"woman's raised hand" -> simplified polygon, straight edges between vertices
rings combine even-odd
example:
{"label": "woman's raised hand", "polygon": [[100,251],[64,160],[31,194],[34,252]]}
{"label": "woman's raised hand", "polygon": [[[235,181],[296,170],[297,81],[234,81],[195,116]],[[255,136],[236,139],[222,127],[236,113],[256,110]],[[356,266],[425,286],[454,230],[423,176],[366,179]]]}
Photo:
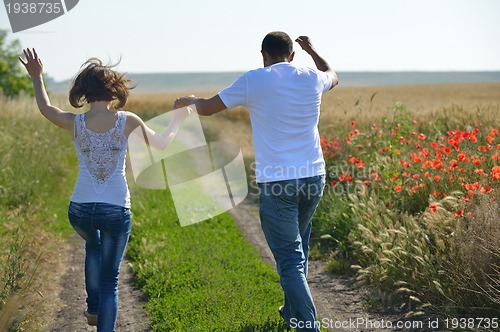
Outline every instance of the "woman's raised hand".
{"label": "woman's raised hand", "polygon": [[23,50],[26,60],[25,60],[20,56],[18,57],[19,61],[23,64],[26,69],[31,77],[39,76],[42,75],[43,71],[43,65],[34,48],[31,51],[28,47],[27,49]]}

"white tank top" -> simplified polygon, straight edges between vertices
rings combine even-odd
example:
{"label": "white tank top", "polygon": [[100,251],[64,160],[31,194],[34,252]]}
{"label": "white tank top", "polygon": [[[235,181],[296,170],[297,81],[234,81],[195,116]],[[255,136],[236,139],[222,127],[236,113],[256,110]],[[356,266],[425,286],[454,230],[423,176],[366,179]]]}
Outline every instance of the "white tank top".
{"label": "white tank top", "polygon": [[126,122],[126,113],[123,111],[117,111],[117,119],[113,128],[103,133],[94,132],[86,127],[85,120],[85,114],[79,114],[75,117],[74,124],[74,133],[73,142],[77,153],[79,164],[79,169],[78,176],[71,199],[72,202],[84,203],[99,202],[112,204],[130,208],[130,195],[126,180],[125,165],[125,159],[127,144],[127,139],[124,133]]}

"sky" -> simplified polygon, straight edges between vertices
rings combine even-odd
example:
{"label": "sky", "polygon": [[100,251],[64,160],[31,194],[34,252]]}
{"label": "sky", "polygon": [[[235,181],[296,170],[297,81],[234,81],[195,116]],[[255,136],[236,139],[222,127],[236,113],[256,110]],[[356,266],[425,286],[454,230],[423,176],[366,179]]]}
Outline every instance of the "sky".
{"label": "sky", "polygon": [[[116,70],[130,73],[243,71],[263,67],[260,52],[261,42],[266,33],[277,30],[286,32],[294,39],[301,35],[309,36],[319,53],[338,71],[500,71],[500,0],[494,0],[250,0],[186,0],[182,1],[80,0],[76,7],[59,18],[28,30],[9,35],[9,39],[18,39],[24,47],[35,47],[43,61],[45,72],[58,81],[72,78],[88,57],[100,57],[105,63],[121,61]],[[313,67],[312,59],[296,43],[294,63]],[[0,8],[0,29],[10,29],[6,6]]]}

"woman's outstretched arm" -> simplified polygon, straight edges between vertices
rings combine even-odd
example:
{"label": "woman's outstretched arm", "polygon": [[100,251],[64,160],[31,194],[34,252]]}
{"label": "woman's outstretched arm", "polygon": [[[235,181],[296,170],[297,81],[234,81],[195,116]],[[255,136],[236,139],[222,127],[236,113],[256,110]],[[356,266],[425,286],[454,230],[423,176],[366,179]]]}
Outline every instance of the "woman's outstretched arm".
{"label": "woman's outstretched arm", "polygon": [[140,135],[144,137],[147,144],[157,149],[162,150],[166,148],[173,140],[183,120],[193,112],[191,108],[185,106],[184,108],[173,110],[172,119],[169,125],[160,133],[156,132],[145,124],[139,116],[131,112],[127,112],[127,127],[126,134],[127,136],[139,126],[141,129]]}
{"label": "woman's outstretched arm", "polygon": [[23,51],[26,58],[26,61],[20,56],[18,57],[19,61],[23,64],[31,77],[33,83],[37,105],[40,111],[49,121],[62,128],[69,130],[73,129],[74,114],[69,112],[65,112],[51,104],[44,85],[43,78],[43,65],[34,48],[33,48],[32,52],[29,48]]}

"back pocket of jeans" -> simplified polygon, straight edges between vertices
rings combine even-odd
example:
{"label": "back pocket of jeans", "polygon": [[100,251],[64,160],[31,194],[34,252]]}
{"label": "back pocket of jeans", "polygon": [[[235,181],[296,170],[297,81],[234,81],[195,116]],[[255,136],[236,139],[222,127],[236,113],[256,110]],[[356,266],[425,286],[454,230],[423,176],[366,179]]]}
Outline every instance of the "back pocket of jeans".
{"label": "back pocket of jeans", "polygon": [[284,192],[273,196],[276,205],[276,209],[278,213],[279,217],[285,220],[294,220],[298,218],[298,197],[297,193],[289,193]]}
{"label": "back pocket of jeans", "polygon": [[107,209],[106,214],[104,214],[105,219],[105,223],[103,228],[115,235],[122,235],[130,232],[131,226],[131,220],[132,216],[130,210],[130,209],[120,207],[120,208],[111,209]]}

